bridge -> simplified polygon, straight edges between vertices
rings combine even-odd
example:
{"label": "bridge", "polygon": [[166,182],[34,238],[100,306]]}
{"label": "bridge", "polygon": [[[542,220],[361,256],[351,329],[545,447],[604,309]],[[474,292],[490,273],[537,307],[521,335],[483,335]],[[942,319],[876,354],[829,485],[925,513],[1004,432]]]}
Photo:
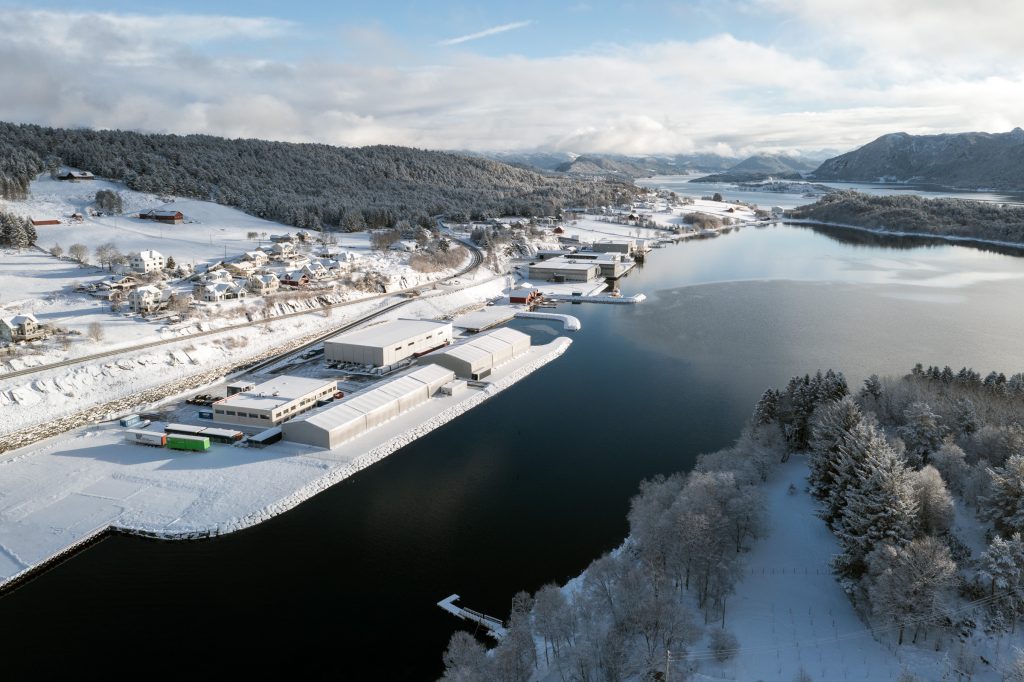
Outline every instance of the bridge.
{"label": "bridge", "polygon": [[460,598],[458,594],[453,594],[436,604],[440,607],[455,616],[465,620],[469,620],[477,623],[485,628],[490,636],[497,640],[501,640],[508,633],[502,621],[474,610],[455,605],[455,602]]}

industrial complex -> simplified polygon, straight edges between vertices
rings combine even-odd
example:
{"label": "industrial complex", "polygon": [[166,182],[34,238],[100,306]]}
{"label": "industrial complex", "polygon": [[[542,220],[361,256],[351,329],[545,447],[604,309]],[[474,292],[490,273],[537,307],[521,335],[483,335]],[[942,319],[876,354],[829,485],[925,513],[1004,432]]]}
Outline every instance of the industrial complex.
{"label": "industrial complex", "polygon": [[500,328],[473,336],[464,341],[427,355],[422,360],[451,370],[456,376],[463,379],[480,380],[489,376],[495,368],[529,350],[531,345],[530,337],[522,332],[507,328]]}
{"label": "industrial complex", "polygon": [[337,382],[333,380],[313,379],[291,376],[280,376],[245,391],[228,396],[214,403],[213,410],[213,421],[246,426],[260,426],[268,428],[316,407],[318,402],[333,397],[337,390]]}

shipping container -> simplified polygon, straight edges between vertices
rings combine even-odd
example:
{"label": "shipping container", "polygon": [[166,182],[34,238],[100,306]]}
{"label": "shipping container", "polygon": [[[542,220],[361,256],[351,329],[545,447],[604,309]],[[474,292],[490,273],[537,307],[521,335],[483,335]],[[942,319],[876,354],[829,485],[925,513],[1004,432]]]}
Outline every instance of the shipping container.
{"label": "shipping container", "polygon": [[169,423],[165,425],[164,431],[169,434],[175,434],[196,436],[201,435],[207,427],[173,423]]}
{"label": "shipping container", "polygon": [[167,444],[167,438],[164,433],[156,431],[149,431],[138,429],[130,429],[125,431],[125,439],[127,442],[158,447],[162,447]]}
{"label": "shipping container", "polygon": [[166,443],[168,448],[177,450],[198,451],[204,451],[208,450],[210,446],[209,439],[206,437],[186,435],[179,435],[173,434],[167,436]]}
{"label": "shipping container", "polygon": [[132,427],[142,422],[142,418],[137,414],[132,414],[124,417],[119,420],[120,426],[127,427]]}

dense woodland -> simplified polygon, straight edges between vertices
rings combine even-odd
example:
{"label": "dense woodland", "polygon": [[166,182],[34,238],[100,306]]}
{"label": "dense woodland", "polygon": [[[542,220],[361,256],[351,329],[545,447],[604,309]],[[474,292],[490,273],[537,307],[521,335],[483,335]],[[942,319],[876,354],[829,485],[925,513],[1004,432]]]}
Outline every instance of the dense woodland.
{"label": "dense woodland", "polygon": [[343,148],[319,144],[298,144],[247,139],[232,140],[204,135],[163,135],[118,131],[75,130],[0,123],[0,196],[10,199],[25,198],[29,182],[41,171],[64,165],[125,182],[131,189],[163,195],[198,198],[232,206],[253,215],[304,228],[353,230],[392,226],[399,220],[457,212],[479,219],[503,215],[551,215],[560,207],[600,205],[629,200],[637,190],[631,184],[552,177],[483,158],[391,146]]}
{"label": "dense woodland", "polygon": [[829,193],[815,203],[794,209],[791,213],[792,217],[830,223],[850,225],[886,231],[895,231],[928,235],[944,235],[1024,244],[1024,207],[1003,205],[987,202],[948,198],[924,198],[914,195],[875,196],[852,191]]}
{"label": "dense woodland", "polygon": [[[841,548],[832,568],[868,628],[897,647],[911,642],[944,652],[949,679],[969,679],[981,663],[969,640],[973,634],[1014,632],[1024,615],[1024,376],[918,366],[904,378],[870,378],[853,394],[842,375],[831,371],[792,379],[784,390],[765,391],[747,428],[734,447],[700,457],[693,471],[644,482],[629,511],[630,534],[620,549],[593,562],[569,590],[552,585],[516,597],[507,635],[490,655],[468,632],[455,633],[445,654],[445,680],[589,680],[660,679],[669,650],[675,678],[685,679],[703,655],[725,662],[743,646],[728,630],[726,602],[743,574],[744,550],[770,531],[761,484],[771,478],[776,463],[796,452],[808,457],[808,491],[817,499],[820,519],[833,531]],[[953,530],[957,512],[976,520],[985,548],[973,551]],[[1007,669],[1005,679],[1024,680],[1024,657]],[[705,636],[710,645],[708,655],[686,651]],[[900,680],[921,679],[908,672]]]}

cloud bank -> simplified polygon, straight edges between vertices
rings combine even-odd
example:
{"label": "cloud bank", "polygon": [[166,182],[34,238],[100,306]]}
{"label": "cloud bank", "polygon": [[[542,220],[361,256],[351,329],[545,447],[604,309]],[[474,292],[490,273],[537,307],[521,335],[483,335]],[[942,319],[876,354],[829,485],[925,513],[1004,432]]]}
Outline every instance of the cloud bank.
{"label": "cloud bank", "polygon": [[[354,63],[319,56],[287,60],[275,57],[274,42],[297,34],[301,27],[275,19],[196,16],[151,16],[12,10],[0,14],[0,118],[20,122],[330,143],[341,145],[392,144],[444,149],[502,150],[548,148],[577,152],[655,153],[850,148],[893,130],[921,133],[963,130],[1006,130],[1024,121],[1024,49],[1010,30],[1024,18],[1024,9],[1012,8],[1018,17],[993,16],[976,2],[970,11],[917,0],[900,3],[842,0],[824,6],[804,0],[764,0],[750,5],[751,12],[785,17],[800,42],[768,44],[720,33],[698,40],[632,45],[600,44],[572,54],[552,56],[487,56],[462,50],[405,59]],[[527,25],[520,21],[445,41],[451,46]],[[955,36],[945,34],[959,22],[965,22]]]}

